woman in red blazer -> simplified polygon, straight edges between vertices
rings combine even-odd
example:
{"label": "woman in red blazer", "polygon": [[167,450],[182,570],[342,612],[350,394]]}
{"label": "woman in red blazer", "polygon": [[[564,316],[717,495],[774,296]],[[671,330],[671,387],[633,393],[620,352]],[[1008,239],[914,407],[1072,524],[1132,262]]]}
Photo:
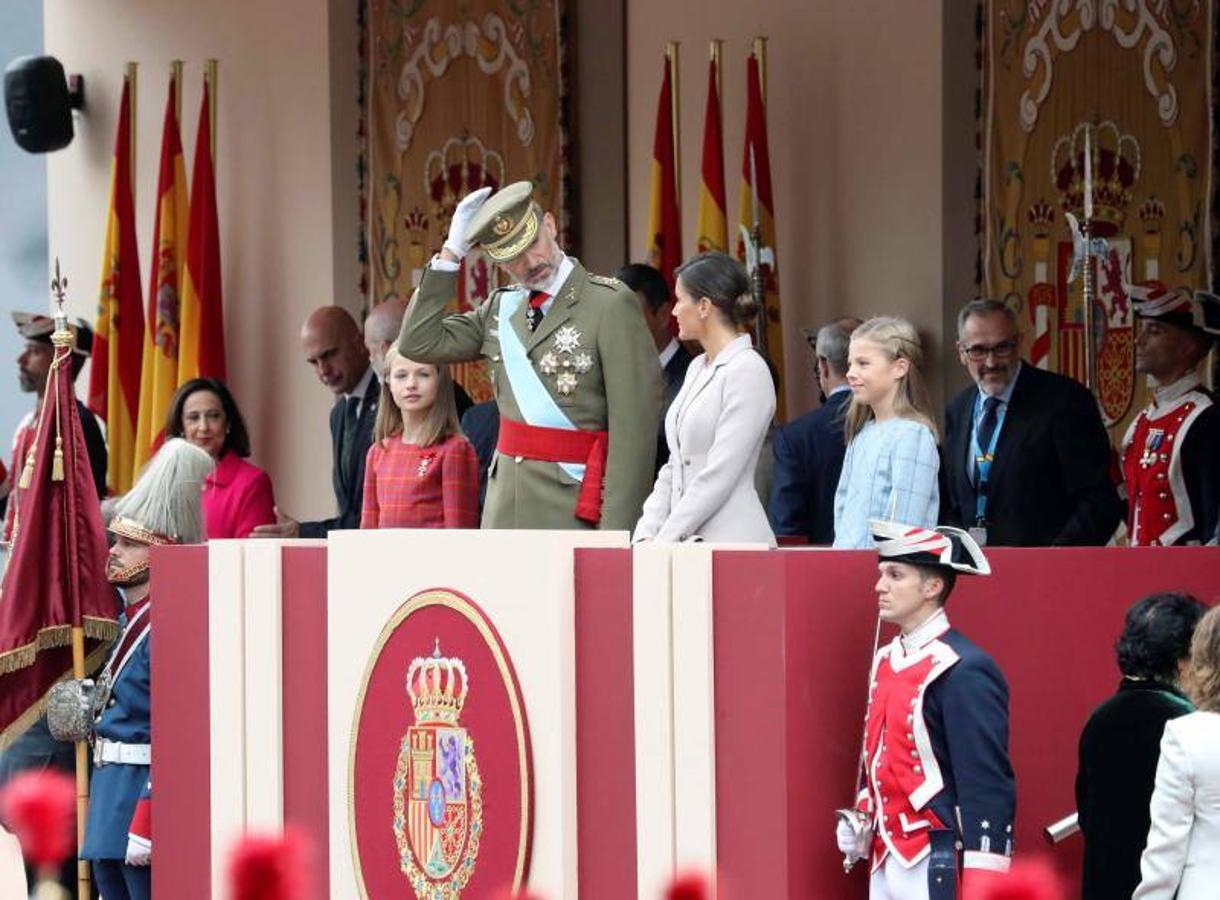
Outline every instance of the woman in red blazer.
{"label": "woman in red blazer", "polygon": [[174,397],[166,425],[166,437],[181,437],[207,451],[216,461],[215,468],[206,480],[201,498],[207,538],[246,538],[256,526],[275,523],[273,488],[268,474],[248,461],[250,442],[244,421],[228,388],[219,379],[197,378],[183,383]]}

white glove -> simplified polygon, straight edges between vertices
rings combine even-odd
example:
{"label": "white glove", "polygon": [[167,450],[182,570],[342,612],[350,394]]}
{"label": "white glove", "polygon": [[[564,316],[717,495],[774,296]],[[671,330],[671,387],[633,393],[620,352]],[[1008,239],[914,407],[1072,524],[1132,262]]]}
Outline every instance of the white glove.
{"label": "white glove", "polygon": [[133,866],[149,866],[151,862],[151,841],[138,835],[129,833],[125,859],[126,864]]}
{"label": "white glove", "polygon": [[453,214],[447,238],[443,246],[461,261],[469,251],[472,245],[465,237],[469,224],[492,192],[492,188],[488,185],[470,193],[459,202]]}
{"label": "white glove", "polygon": [[840,818],[836,826],[836,840],[838,848],[846,857],[855,860],[865,859],[868,854],[868,846],[871,842],[871,829],[866,829],[862,840],[850,822],[844,818]]}

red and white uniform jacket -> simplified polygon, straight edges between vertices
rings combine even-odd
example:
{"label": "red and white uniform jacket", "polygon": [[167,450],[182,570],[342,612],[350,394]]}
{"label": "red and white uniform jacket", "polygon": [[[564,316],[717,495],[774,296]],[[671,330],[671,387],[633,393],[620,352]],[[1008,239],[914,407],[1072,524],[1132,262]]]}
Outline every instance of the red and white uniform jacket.
{"label": "red and white uniform jacket", "polygon": [[909,635],[897,637],[878,651],[873,664],[865,734],[866,778],[857,799],[857,807],[873,819],[872,869],[877,870],[891,854],[909,869],[930,853],[930,831],[951,828],[962,851],[963,893],[969,896],[980,884],[1007,870],[1013,846],[1015,783],[1008,753],[1008,696],[1006,683],[993,659],[955,630],[942,610]]}
{"label": "red and white uniform jacket", "polygon": [[1122,441],[1122,466],[1128,498],[1128,529],[1132,546],[1164,546],[1214,541],[1220,502],[1220,410],[1194,374],[1155,391],[1153,401],[1134,419]]}

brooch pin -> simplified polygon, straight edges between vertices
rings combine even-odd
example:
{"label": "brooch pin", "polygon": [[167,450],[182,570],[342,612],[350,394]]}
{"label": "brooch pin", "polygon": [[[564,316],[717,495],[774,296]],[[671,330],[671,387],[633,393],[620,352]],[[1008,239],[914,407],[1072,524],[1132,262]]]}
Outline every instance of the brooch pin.
{"label": "brooch pin", "polygon": [[417,476],[423,477],[427,472],[431,462],[435,458],[435,454],[427,454],[420,459],[417,470]]}
{"label": "brooch pin", "polygon": [[556,376],[555,387],[560,396],[569,396],[574,393],[579,383],[578,376],[587,373],[593,366],[593,357],[587,352],[581,350],[581,334],[573,325],[565,325],[556,331],[551,347],[538,361],[538,369],[545,375]]}

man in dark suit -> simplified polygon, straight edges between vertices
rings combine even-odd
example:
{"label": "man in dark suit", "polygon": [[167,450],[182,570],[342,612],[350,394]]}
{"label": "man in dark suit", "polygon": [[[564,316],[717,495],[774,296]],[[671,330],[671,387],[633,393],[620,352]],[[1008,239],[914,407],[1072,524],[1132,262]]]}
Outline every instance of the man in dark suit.
{"label": "man in dark suit", "polygon": [[1079,766],[1075,787],[1079,824],[1085,840],[1082,891],[1082,900],[1107,900],[1130,897],[1141,881],[1140,862],[1150,828],[1150,806],[1166,721],[1188,714],[1195,709],[1179,687],[1180,668],[1189,656],[1193,631],[1208,607],[1189,595],[1162,592],[1140,600],[1129,609],[1116,651],[1122,678],[1117,693],[1099,706],[1090,717],[1079,742]]}
{"label": "man in dark suit", "polygon": [[361,519],[365,462],[371,442],[380,394],[380,382],[373,370],[361,331],[352,316],[340,306],[325,306],[314,311],[302,326],[301,345],[305,357],[321,382],[335,394],[336,402],[329,417],[333,456],[332,480],[338,513],[332,518],[310,522],[299,522],[277,510],[277,524],[255,527],[252,537],[323,537],[331,530],[358,528]]}
{"label": "man in dark suit", "polygon": [[655,469],[658,473],[670,454],[664,432],[664,422],[669,407],[681,388],[692,356],[677,339],[671,326],[674,300],[662,274],[654,267],[644,264],[629,264],[619,269],[615,276],[636,293],[644,318],[657,350],[659,361],[663,370],[665,394],[660,416]]}
{"label": "man in dark suit", "polygon": [[851,392],[846,380],[850,334],[860,323],[859,319],[845,318],[824,326],[810,335],[815,355],[815,377],[821,392],[820,407],[779,428],[773,438],[774,461],[768,515],[776,535],[804,537],[812,544],[831,544],[833,540],[834,497],[845,454],[844,414],[851,398]]}
{"label": "man in dark suit", "polygon": [[975,300],[965,306],[958,315],[958,352],[976,384],[959,394],[946,409],[945,519],[969,529],[976,540],[992,545],[1033,546],[1073,545],[1102,546],[1111,538],[1124,512],[1110,473],[1112,449],[1096,402],[1088,390],[1072,379],[1035,368],[1019,359],[1020,338],[1015,313],[998,300]]}

